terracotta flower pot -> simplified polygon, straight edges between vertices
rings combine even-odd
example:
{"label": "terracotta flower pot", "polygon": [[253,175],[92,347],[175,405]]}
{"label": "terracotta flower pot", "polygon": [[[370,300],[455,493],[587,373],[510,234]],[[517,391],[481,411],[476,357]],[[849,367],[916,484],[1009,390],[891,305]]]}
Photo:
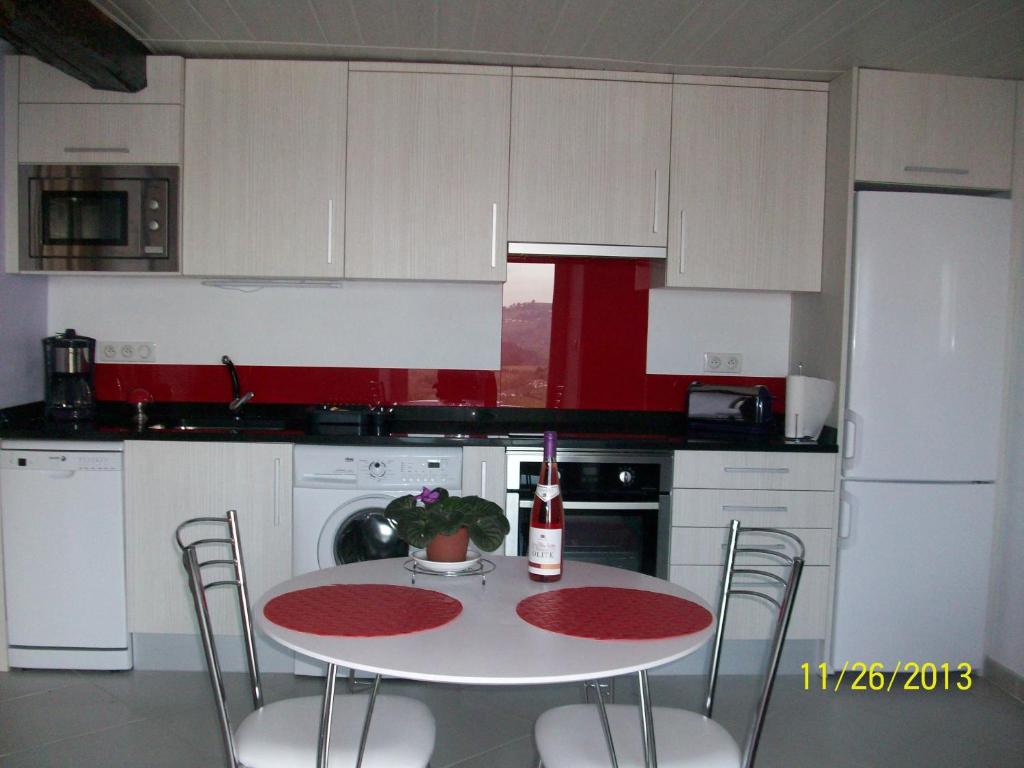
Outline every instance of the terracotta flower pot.
{"label": "terracotta flower pot", "polygon": [[439,534],[426,545],[426,556],[428,560],[438,562],[461,562],[466,560],[469,540],[469,529],[463,525],[456,533],[449,535]]}

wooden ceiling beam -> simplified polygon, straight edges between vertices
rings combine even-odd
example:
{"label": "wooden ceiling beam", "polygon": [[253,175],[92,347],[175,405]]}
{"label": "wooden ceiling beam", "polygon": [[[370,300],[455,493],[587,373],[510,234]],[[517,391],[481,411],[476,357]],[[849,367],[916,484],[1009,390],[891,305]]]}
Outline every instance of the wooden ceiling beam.
{"label": "wooden ceiling beam", "polygon": [[0,36],[9,41],[19,53],[34,56],[97,89],[124,92],[136,92],[146,87],[146,56],[149,52],[147,47],[86,0],[0,0]]}

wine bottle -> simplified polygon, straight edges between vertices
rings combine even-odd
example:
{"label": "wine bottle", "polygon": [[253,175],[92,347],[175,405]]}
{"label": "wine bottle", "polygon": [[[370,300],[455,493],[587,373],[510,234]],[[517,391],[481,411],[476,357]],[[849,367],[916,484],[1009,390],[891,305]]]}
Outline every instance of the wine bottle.
{"label": "wine bottle", "polygon": [[556,448],[556,432],[549,431],[544,433],[544,457],[541,466],[530,518],[528,558],[528,572],[531,580],[542,582],[551,582],[559,580],[562,574],[564,518],[563,502],[560,491],[559,476],[555,458]]}

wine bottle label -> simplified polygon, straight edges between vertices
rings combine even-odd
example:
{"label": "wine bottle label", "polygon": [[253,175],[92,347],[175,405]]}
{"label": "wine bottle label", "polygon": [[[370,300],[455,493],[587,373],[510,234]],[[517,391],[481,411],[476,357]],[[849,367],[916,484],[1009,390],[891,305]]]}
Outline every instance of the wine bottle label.
{"label": "wine bottle label", "polygon": [[536,496],[546,503],[560,495],[560,488],[558,484],[550,485],[544,485],[538,484],[536,487]]}
{"label": "wine bottle label", "polygon": [[529,533],[528,568],[531,574],[554,576],[560,575],[562,567],[561,559],[562,529],[546,529],[531,526]]}

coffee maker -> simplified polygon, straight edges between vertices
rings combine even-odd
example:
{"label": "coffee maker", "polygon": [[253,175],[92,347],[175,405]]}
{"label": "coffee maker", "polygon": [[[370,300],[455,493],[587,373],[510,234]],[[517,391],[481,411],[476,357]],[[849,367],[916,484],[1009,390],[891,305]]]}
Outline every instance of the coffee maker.
{"label": "coffee maker", "polygon": [[43,339],[45,370],[45,415],[47,419],[62,422],[74,422],[91,420],[95,415],[94,380],[95,339],[77,335],[74,329],[68,329],[63,332]]}

